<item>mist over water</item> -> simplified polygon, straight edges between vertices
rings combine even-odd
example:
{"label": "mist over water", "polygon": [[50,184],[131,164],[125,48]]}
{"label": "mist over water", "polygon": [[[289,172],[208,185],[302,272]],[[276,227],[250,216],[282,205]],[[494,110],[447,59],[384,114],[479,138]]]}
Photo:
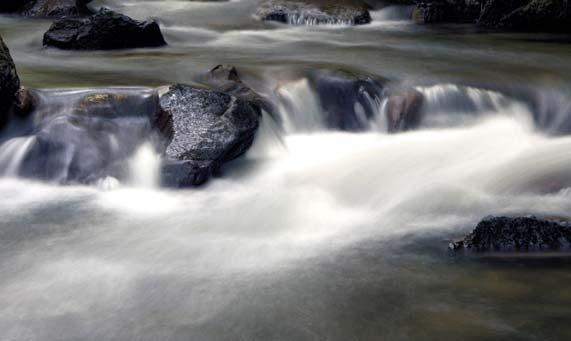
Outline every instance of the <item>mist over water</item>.
{"label": "mist over water", "polygon": [[[256,2],[128,1],[98,0],[94,3],[109,6],[136,18],[157,17],[170,46],[160,49],[87,53],[40,49],[41,34],[51,22],[0,17],[0,32],[10,46],[24,84],[46,89],[45,117],[59,117],[90,91],[66,90],[80,86],[122,86],[112,89],[133,99],[116,123],[125,133],[103,136],[124,172],[104,174],[87,185],[34,181],[17,174],[36,138],[31,132],[2,137],[0,148],[0,340],[313,340],[444,339],[457,338],[566,339],[571,333],[564,320],[571,314],[568,260],[536,266],[523,262],[489,263],[451,257],[446,252],[447,240],[461,237],[486,215],[537,215],[568,216],[571,209],[571,138],[568,134],[570,46],[508,34],[476,34],[469,26],[424,28],[404,20],[411,8],[391,7],[372,12],[373,24],[361,26],[291,26],[257,21],[252,15]],[[147,132],[145,100],[151,93],[123,86],[152,86],[191,81],[220,62],[236,65],[246,83],[270,98],[277,109],[276,120],[265,113],[254,145],[244,157],[225,166],[221,175],[200,188],[177,190],[160,188],[160,159]],[[387,134],[387,88],[366,95],[375,116],[362,118],[368,126],[360,132],[345,132],[328,128],[319,94],[312,87],[305,70],[323,67],[338,67],[394,79],[390,86],[415,89],[425,96],[419,128],[398,134]],[[353,103],[355,113],[363,112],[362,103]]]}

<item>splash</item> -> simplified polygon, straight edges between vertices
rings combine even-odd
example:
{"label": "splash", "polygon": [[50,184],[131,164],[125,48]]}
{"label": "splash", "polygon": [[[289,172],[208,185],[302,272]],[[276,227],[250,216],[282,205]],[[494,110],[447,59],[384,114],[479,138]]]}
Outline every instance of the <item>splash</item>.
{"label": "splash", "polygon": [[159,186],[160,169],[161,159],[159,154],[154,149],[151,143],[146,142],[139,147],[129,162],[130,176],[130,181],[135,187],[150,188],[155,188]]}
{"label": "splash", "polygon": [[20,137],[11,139],[0,145],[0,175],[12,177],[19,175],[18,174],[22,163],[27,154],[28,151],[35,141],[35,137]]}

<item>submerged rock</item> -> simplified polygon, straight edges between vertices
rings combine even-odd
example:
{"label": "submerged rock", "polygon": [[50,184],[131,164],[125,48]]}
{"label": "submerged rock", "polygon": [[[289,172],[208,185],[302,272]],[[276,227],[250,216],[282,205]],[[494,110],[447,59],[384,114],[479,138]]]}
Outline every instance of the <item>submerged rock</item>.
{"label": "submerged rock", "polygon": [[358,131],[367,129],[370,125],[370,121],[379,111],[385,80],[351,72],[338,70],[314,70],[309,75],[309,82],[317,94],[324,115],[324,119],[326,126],[332,129],[336,129],[348,131]]}
{"label": "submerged rock", "polygon": [[63,49],[86,50],[102,50],[147,47],[156,47],[166,45],[158,24],[153,21],[136,21],[126,16],[104,8],[98,12],[86,18],[65,18],[55,21],[48,31],[45,33],[43,41],[44,45]]}
{"label": "submerged rock", "polygon": [[304,25],[333,24],[360,25],[370,23],[371,19],[366,3],[357,0],[266,0],[259,5],[256,12],[257,16],[263,20],[270,21],[274,21],[291,24]]}
{"label": "submerged rock", "polygon": [[387,100],[385,113],[387,122],[387,128],[388,132],[396,132],[409,130],[417,127],[421,120],[420,112],[424,99],[423,95],[418,91],[414,89],[409,89],[390,96]]}
{"label": "submerged rock", "polygon": [[180,187],[202,184],[213,174],[219,171],[222,164],[238,157],[246,152],[253,142],[260,121],[259,110],[254,104],[224,93],[209,90],[196,88],[188,85],[172,85],[168,91],[160,97],[160,106],[161,110],[154,121],[156,126],[168,142],[165,153],[166,161],[163,170],[163,184]]}
{"label": "submerged rock", "polygon": [[0,129],[9,120],[10,110],[16,98],[16,94],[20,87],[20,82],[14,62],[7,47],[0,36]]}
{"label": "submerged rock", "polygon": [[22,176],[63,183],[92,183],[101,178],[108,176],[123,178],[127,170],[121,168],[141,143],[152,136],[151,118],[158,109],[158,95],[154,89],[142,88],[111,88],[109,89],[32,91],[34,109],[29,119],[32,123],[32,130],[28,136],[32,140],[25,151],[18,173]]}
{"label": "submerged rock", "polygon": [[467,249],[479,252],[533,251],[548,250],[556,250],[564,248],[568,248],[571,244],[571,225],[567,222],[562,222],[532,217],[491,217],[483,220],[478,224],[474,230],[461,241],[451,244],[451,248],[455,250]]}

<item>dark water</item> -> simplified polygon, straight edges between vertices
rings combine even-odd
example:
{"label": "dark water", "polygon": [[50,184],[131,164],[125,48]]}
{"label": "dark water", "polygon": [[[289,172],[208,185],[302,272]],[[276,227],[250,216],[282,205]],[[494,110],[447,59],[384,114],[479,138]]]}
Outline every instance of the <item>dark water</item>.
{"label": "dark water", "polygon": [[[550,214],[568,217],[571,207],[571,137],[550,136],[531,123],[532,111],[525,103],[482,88],[529,89],[543,99],[546,110],[561,118],[568,114],[571,49],[567,37],[481,32],[470,26],[415,26],[403,20],[405,9],[387,9],[373,13],[374,23],[360,27],[292,27],[259,22],[252,16],[257,2],[128,1],[96,1],[137,18],[154,17],[160,22],[169,47],[110,52],[73,52],[41,48],[41,38],[51,21],[0,17],[0,33],[10,47],[24,85],[43,88],[110,86],[154,86],[190,81],[219,63],[236,65],[247,83],[269,96],[277,89],[299,106],[280,112],[287,128],[278,136],[267,120],[247,158],[230,166],[223,177],[200,189],[173,191],[156,188],[150,179],[159,158],[144,147],[129,162],[134,165],[130,179],[102,179],[97,186],[58,186],[7,177],[0,179],[0,340],[394,340],[571,339],[571,263],[567,254],[526,257],[451,257],[446,240],[461,237],[488,214]],[[362,71],[417,86],[427,97],[432,119],[420,131],[397,135],[380,134],[375,128],[360,134],[329,132],[320,123],[314,95],[303,81],[296,80],[300,70],[326,66]],[[7,168],[24,140],[0,147],[0,163]],[[454,97],[460,91],[480,115],[476,119],[462,115]],[[454,84],[472,85],[461,91]]]}

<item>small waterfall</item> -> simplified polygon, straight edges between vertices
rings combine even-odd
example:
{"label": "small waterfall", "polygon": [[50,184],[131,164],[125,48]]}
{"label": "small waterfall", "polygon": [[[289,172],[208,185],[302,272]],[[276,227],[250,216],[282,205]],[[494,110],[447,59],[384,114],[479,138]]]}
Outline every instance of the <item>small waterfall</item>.
{"label": "small waterfall", "polygon": [[460,126],[468,124],[472,124],[483,117],[495,115],[513,115],[528,119],[531,115],[528,106],[524,103],[495,91],[451,84],[440,84],[426,87],[416,87],[415,89],[423,94],[424,98],[422,126],[427,127],[445,127]]}
{"label": "small waterfall", "polygon": [[382,87],[372,79],[353,74],[323,72],[319,71],[306,77],[280,85],[275,91],[278,101],[277,105],[285,133],[303,133],[330,130],[353,131],[366,131],[376,127],[372,122],[378,115],[382,102]]}
{"label": "small waterfall", "polygon": [[538,127],[550,133],[559,135],[571,133],[571,102],[569,99],[569,88],[564,87],[557,89],[550,88],[537,91],[528,92],[525,97],[533,111],[534,118]]}
{"label": "small waterfall", "polygon": [[317,16],[309,15],[296,14],[294,15],[288,15],[288,23],[292,25],[305,25],[309,26],[322,25],[354,25],[355,20],[351,18],[335,17],[322,16],[316,15]]}
{"label": "small waterfall", "polygon": [[159,186],[160,168],[160,156],[155,151],[151,143],[146,142],[139,147],[129,162],[130,177],[130,181],[134,186],[146,188],[155,188]]}
{"label": "small waterfall", "polygon": [[0,174],[4,176],[8,176],[12,177],[17,176],[22,162],[31,146],[35,142],[35,137],[17,137],[9,140],[0,145]]}
{"label": "small waterfall", "polygon": [[308,132],[321,130],[325,129],[324,115],[322,111],[318,96],[314,92],[306,78],[288,83],[276,89],[276,94],[279,100],[278,108],[283,122],[284,129],[287,133],[300,132]]}
{"label": "small waterfall", "polygon": [[412,13],[415,6],[401,5],[390,5],[378,10],[370,12],[374,21],[382,22],[393,21],[410,21],[412,17]]}

